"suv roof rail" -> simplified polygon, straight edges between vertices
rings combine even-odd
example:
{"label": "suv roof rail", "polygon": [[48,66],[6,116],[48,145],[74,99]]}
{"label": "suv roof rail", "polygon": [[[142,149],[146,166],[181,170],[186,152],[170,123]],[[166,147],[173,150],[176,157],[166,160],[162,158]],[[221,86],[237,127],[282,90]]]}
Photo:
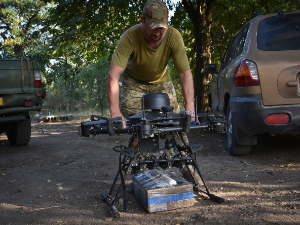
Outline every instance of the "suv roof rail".
{"label": "suv roof rail", "polygon": [[286,18],[285,17],[285,15],[283,11],[279,11],[278,14],[278,16],[282,19]]}
{"label": "suv roof rail", "polygon": [[258,10],[253,16],[252,14],[252,18],[251,16],[248,21],[249,21],[255,17],[260,15],[264,15],[263,11],[262,10]]}

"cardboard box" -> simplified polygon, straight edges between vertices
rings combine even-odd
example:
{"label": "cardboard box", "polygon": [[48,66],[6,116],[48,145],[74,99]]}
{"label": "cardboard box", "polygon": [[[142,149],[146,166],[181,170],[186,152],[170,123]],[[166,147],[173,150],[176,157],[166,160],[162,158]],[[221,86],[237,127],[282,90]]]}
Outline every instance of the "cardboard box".
{"label": "cardboard box", "polygon": [[146,210],[151,213],[152,212],[163,211],[186,207],[190,207],[194,205],[193,189],[193,185],[174,172],[165,170],[155,169],[153,170],[148,170],[143,173],[137,175],[133,177],[133,188],[135,193],[135,197]]}

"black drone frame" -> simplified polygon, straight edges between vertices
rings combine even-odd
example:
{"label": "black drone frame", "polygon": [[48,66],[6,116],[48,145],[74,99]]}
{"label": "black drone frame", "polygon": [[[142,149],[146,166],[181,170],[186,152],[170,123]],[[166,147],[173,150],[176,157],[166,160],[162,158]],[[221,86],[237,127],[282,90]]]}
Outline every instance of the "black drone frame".
{"label": "black drone frame", "polygon": [[[195,146],[192,149],[184,139],[183,135],[191,130],[196,129],[206,129],[212,131],[223,132],[225,129],[225,118],[220,115],[213,114],[199,113],[195,115],[195,121],[201,121],[197,124],[191,126],[191,115],[173,113],[173,107],[168,105],[170,102],[159,102],[159,97],[165,97],[158,94],[149,94],[142,97],[143,112],[132,116],[126,122],[127,127],[123,130],[122,125],[122,117],[110,118],[95,116],[91,116],[91,121],[87,122],[82,122],[79,130],[81,136],[89,137],[91,135],[108,134],[110,135],[127,133],[132,135],[127,146],[118,146],[113,148],[113,150],[120,153],[118,170],[108,194],[101,193],[102,199],[109,205],[112,212],[115,217],[119,217],[120,213],[115,206],[118,200],[119,191],[123,190],[123,212],[127,211],[127,194],[125,181],[130,169],[133,174],[141,172],[147,167],[149,169],[157,168],[168,169],[166,168],[176,167],[181,169],[185,167],[193,184],[195,189],[202,193],[207,195],[210,199],[219,203],[223,203],[224,199],[214,195],[210,192],[206,184],[196,161],[196,152],[200,149]],[[171,149],[175,149],[173,156],[167,152]],[[174,135],[175,134],[180,138],[175,140]],[[143,101],[148,100],[148,105]],[[153,111],[145,111],[150,108]],[[116,186],[120,178],[120,184]],[[177,144],[180,139],[181,145]],[[203,117],[207,119],[202,121]],[[138,143],[133,144],[134,141]]]}

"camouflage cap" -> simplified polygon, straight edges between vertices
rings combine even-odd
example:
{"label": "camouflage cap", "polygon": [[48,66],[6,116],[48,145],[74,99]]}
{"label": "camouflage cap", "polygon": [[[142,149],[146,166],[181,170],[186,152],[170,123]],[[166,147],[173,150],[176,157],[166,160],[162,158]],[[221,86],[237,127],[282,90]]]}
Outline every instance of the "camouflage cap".
{"label": "camouflage cap", "polygon": [[168,26],[168,8],[165,3],[160,0],[148,0],[143,10],[143,17],[147,18],[146,19],[146,22],[150,29],[153,29],[161,27],[163,28],[167,28]]}

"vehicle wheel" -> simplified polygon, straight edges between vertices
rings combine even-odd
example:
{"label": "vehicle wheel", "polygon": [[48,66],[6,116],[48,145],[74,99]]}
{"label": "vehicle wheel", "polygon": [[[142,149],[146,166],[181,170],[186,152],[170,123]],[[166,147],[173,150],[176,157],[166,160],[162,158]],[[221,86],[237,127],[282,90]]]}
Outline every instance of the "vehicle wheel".
{"label": "vehicle wheel", "polygon": [[27,145],[29,142],[31,134],[31,121],[30,119],[26,119],[26,120],[15,123],[13,125],[7,132],[7,136],[9,141],[12,146],[16,146]]}
{"label": "vehicle wheel", "polygon": [[232,113],[229,106],[228,105],[227,112],[227,117],[226,132],[227,146],[229,150],[230,155],[234,156],[238,156],[245,155],[249,154],[251,150],[251,145],[241,145],[237,143],[236,139],[236,135],[238,131],[236,128],[234,119],[232,115]]}

